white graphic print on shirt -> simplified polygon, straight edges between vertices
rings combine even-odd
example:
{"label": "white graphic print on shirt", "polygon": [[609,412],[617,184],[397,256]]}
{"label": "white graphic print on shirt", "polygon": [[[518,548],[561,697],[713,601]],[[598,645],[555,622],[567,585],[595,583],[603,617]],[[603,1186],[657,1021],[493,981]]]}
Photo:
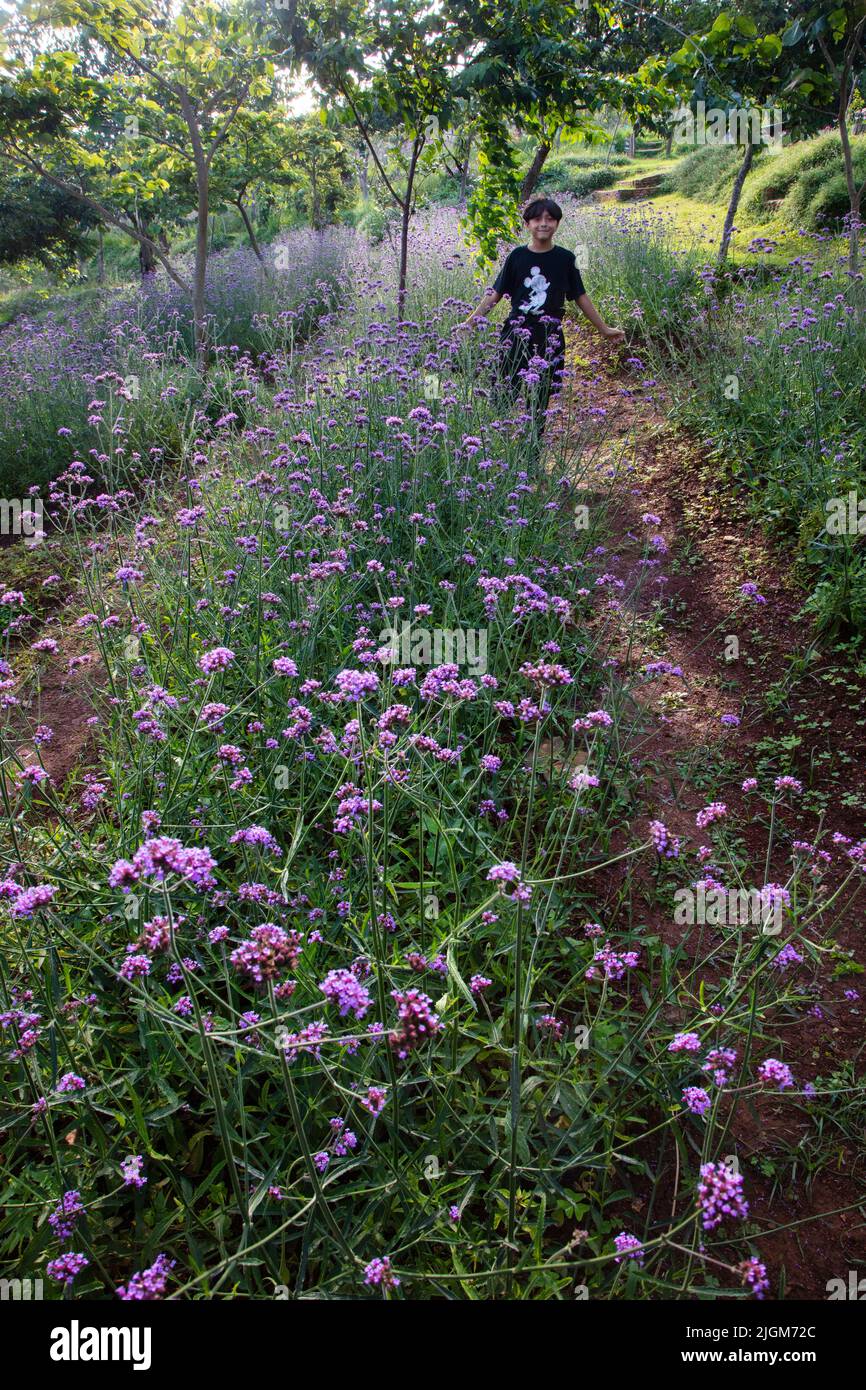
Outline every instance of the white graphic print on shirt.
{"label": "white graphic print on shirt", "polygon": [[524,285],[529,291],[527,298],[519,307],[521,312],[538,313],[545,304],[549,287],[549,282],[543,275],[539,266],[533,266],[529,276],[524,279]]}

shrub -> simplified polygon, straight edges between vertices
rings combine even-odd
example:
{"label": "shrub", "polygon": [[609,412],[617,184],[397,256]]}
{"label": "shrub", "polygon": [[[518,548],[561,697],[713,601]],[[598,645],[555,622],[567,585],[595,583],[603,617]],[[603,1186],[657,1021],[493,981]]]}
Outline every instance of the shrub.
{"label": "shrub", "polygon": [[[20,317],[0,335],[0,390],[4,399],[0,425],[0,487],[17,495],[54,477],[71,457],[89,458],[97,444],[99,407],[89,410],[91,398],[113,397],[119,378],[134,377],[137,395],[119,406],[130,426],[130,451],[154,448],[154,428],[161,430],[159,448],[163,459],[178,458],[189,407],[200,399],[203,390],[190,363],[195,351],[188,302],[178,288],[159,275],[149,284],[94,293],[58,303],[37,318]],[[288,355],[306,341],[321,316],[336,305],[345,284],[343,270],[351,243],[350,234],[336,230],[326,233],[287,234],[268,249],[269,274],[246,247],[212,256],[209,263],[207,297],[214,344],[236,356]]]}
{"label": "shrub", "polygon": [[[744,212],[758,221],[768,216],[767,200],[782,199],[776,214],[792,224],[814,230],[824,225],[840,222],[850,211],[842,161],[841,142],[837,134],[826,134],[786,147],[777,157],[764,158],[754,180],[747,182],[743,205]],[[858,184],[866,180],[866,136],[852,138],[852,154]]]}
{"label": "shrub", "polygon": [[537,192],[546,191],[567,192],[577,197],[584,197],[596,189],[612,187],[622,175],[616,168],[606,167],[602,164],[588,164],[585,160],[575,159],[570,156],[550,156],[542,168],[537,187]]}
{"label": "shrub", "polygon": [[374,245],[378,245],[385,235],[386,227],[395,221],[393,210],[384,209],[373,197],[359,199],[345,214],[346,223],[355,228]]}

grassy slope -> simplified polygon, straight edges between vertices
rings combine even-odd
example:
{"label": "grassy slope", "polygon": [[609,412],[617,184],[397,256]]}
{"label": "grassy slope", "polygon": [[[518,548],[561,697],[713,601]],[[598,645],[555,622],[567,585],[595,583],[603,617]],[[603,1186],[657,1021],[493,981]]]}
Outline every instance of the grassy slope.
{"label": "grassy slope", "polygon": [[[730,189],[723,179],[714,184],[705,183],[702,196],[669,191],[652,196],[653,206],[665,215],[677,240],[684,245],[697,246],[714,255],[720,243]],[[737,217],[729,255],[731,264],[754,264],[756,256],[745,249],[758,236],[775,243],[775,250],[761,253],[761,262],[771,265],[783,265],[802,251],[802,241],[797,229],[785,215],[765,212],[758,218],[750,204],[752,186],[748,181]],[[634,160],[615,188],[628,187],[635,178],[656,172],[668,176],[681,169],[688,156],[667,159],[647,156]],[[828,259],[845,251],[843,237],[829,239],[824,249]],[[766,183],[769,174],[760,168],[751,175],[753,182]],[[809,253],[815,255],[814,244],[810,243]]]}

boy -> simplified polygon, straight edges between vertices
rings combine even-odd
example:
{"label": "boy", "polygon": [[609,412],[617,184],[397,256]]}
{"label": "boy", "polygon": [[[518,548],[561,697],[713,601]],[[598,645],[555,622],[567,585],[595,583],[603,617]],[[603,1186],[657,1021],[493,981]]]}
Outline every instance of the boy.
{"label": "boy", "polygon": [[534,355],[545,358],[549,364],[544,373],[539,403],[541,411],[545,410],[550,393],[560,390],[565,357],[565,345],[561,324],[566,299],[575,300],[582,312],[604,338],[614,341],[624,341],[624,330],[606,325],[585,290],[573,253],[552,244],[562,217],[562,209],[551,198],[537,198],[528,204],[522,215],[531,235],[530,245],[514,247],[508,255],[492,288],[487,290],[480,303],[460,327],[466,328],[484,317],[505,294],[511,298],[511,308],[503,326],[500,342],[501,371],[515,394],[520,391],[521,373]]}

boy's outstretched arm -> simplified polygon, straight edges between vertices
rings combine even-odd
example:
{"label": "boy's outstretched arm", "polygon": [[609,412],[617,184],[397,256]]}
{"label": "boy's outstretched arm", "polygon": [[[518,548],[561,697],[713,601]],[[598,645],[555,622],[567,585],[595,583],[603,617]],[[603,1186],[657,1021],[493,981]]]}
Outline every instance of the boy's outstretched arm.
{"label": "boy's outstretched arm", "polygon": [[625,339],[624,330],[607,325],[592,302],[588,294],[584,293],[576,301],[581,311],[588,320],[598,331],[602,337],[612,340],[621,341]]}
{"label": "boy's outstretched arm", "polygon": [[463,322],[456,326],[461,329],[471,326],[480,319],[485,317],[490,311],[502,298],[502,294],[489,287],[478,305]]}

